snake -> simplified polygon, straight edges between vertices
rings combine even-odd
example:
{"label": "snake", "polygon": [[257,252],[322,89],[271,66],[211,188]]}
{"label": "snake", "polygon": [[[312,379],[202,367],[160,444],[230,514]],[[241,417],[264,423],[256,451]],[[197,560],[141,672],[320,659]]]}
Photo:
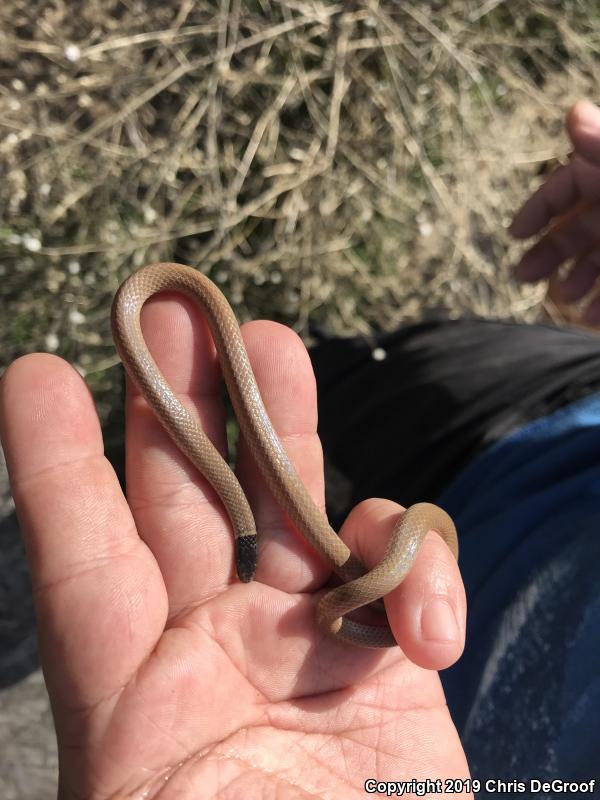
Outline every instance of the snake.
{"label": "snake", "polygon": [[275,499],[297,530],[322,558],[338,578],[337,585],[327,589],[316,605],[316,622],[321,630],[338,640],[358,647],[377,648],[391,647],[397,644],[385,614],[380,614],[384,624],[370,624],[351,613],[365,605],[383,611],[383,598],[403,581],[411,569],[425,536],[431,530],[439,534],[458,559],[457,532],[451,517],[441,508],[431,503],[421,502],[408,507],[394,526],[382,560],[370,570],[351,551],[329,523],[325,513],[316,505],[299,476],[279,439],[266,411],[235,314],[221,290],[199,270],[178,263],[156,263],[139,269],[127,277],[115,293],[111,310],[111,326],[115,345],[125,369],[173,441],[214,489],[225,509],[233,528],[236,571],[240,581],[249,582],[254,578],[259,554],[257,526],[249,502],[234,472],[191,413],[175,395],[148,349],[141,329],[141,312],[145,301],[161,292],[176,292],[191,298],[204,315],[214,342],[222,373],[239,427],[253,459]]}

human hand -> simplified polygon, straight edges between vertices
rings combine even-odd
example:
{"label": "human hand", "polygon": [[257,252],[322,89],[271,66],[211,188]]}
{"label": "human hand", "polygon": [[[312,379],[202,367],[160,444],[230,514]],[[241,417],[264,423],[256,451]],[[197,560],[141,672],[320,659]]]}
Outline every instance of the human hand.
{"label": "human hand", "polygon": [[[128,383],[126,414],[127,501],[110,464],[104,459],[100,428],[90,393],[77,372],[56,356],[36,354],[16,360],[1,379],[0,430],[32,574],[42,663],[53,709],[59,749],[59,799],[169,798],[364,797],[364,781],[468,777],[466,761],[435,670],[453,664],[463,649],[466,601],[456,562],[438,534],[430,533],[407,580],[386,599],[387,615],[402,647],[384,651],[363,650],[331,640],[315,626],[315,607],[328,570],[290,526],[259,477],[242,442],[238,448],[237,473],[252,504],[262,538],[257,580],[243,585],[234,578],[232,536],[228,520],[213,491],[174,446],[134,387]],[[243,333],[267,409],[287,451],[314,498],[323,503],[322,452],[316,432],[315,382],[306,350],[294,332],[275,323],[257,322],[244,326]],[[186,298],[161,295],[145,304],[142,323],[148,344],[174,390],[197,414],[212,439],[225,453],[225,430],[218,369],[206,326]],[[401,508],[390,501],[370,500],[354,509],[341,535],[367,564],[378,562]]]}
{"label": "human hand", "polygon": [[[509,230],[517,239],[524,239],[539,233],[549,225],[539,240],[525,254],[516,268],[516,277],[522,281],[537,281],[550,278],[549,297],[564,312],[567,320],[592,327],[600,326],[600,299],[593,290],[600,273],[600,109],[588,101],[580,101],[573,106],[567,115],[566,126],[574,148],[574,152],[569,163],[556,169],[526,202],[516,215]],[[581,316],[571,306],[589,295]],[[568,261],[573,261],[564,280],[558,274],[558,270]]]}

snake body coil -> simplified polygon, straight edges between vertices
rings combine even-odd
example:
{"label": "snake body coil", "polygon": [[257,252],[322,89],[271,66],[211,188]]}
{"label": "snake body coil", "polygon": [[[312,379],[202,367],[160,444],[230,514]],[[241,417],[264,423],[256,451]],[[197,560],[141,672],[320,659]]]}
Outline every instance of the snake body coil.
{"label": "snake body coil", "polygon": [[455,528],[449,516],[439,507],[426,503],[415,504],[408,509],[395,527],[383,561],[370,571],[355,557],[330,526],[326,518],[315,504],[294,469],[280,442],[265,410],[234,313],[219,289],[206,277],[192,268],[172,263],[160,263],[139,269],[124,282],[115,295],[111,315],[114,340],[123,364],[160,421],[177,445],[215,489],[226,509],[234,530],[238,576],[243,581],[252,580],[257,562],[257,533],[253,515],[246,497],[235,475],[194,418],[175,396],[148,350],[143,337],[140,320],[142,306],[153,295],[162,291],[175,291],[191,297],[202,309],[212,334],[231,401],[242,432],[254,459],[274,496],[302,535],[320,554],[344,583],[328,592],[317,606],[319,623],[338,638],[363,647],[387,647],[397,644],[388,626],[370,626],[351,620],[344,615],[384,596],[402,582],[413,564],[421,543],[429,530],[437,530],[457,557],[458,548]]}

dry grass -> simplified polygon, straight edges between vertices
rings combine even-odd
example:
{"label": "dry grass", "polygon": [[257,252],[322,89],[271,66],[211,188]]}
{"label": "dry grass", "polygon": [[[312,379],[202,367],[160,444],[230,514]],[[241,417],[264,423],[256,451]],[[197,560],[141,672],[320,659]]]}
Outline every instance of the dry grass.
{"label": "dry grass", "polygon": [[319,321],[335,333],[363,332],[437,314],[448,317],[467,314],[530,320],[538,315],[540,291],[518,289],[509,279],[516,252],[502,229],[546,162],[569,152],[562,125],[565,111],[580,96],[595,98],[599,81],[600,14],[596,2],[464,2],[321,2],[309,0],[154,3],[118,0],[4,0],[1,17],[0,164],[2,318],[0,340],[4,360],[33,349],[52,349],[76,363],[100,395],[111,389],[106,367],[115,363],[107,319],[111,296],[121,279],[136,266],[158,260],[176,260],[198,266],[221,285],[242,319],[266,316],[284,321],[306,335],[309,321]]}
{"label": "dry grass", "polygon": [[[0,7],[0,350],[4,364],[24,352],[41,349],[59,352],[87,375],[104,418],[115,403],[116,361],[109,331],[109,304],[123,276],[142,263],[172,259],[199,266],[222,286],[241,318],[264,316],[283,320],[305,335],[312,320],[340,335],[427,317],[472,314],[532,321],[539,313],[540,289],[521,290],[510,281],[510,266],[520,250],[509,242],[503,227],[549,161],[569,152],[562,125],[566,109],[582,95],[598,100],[600,16],[597,0],[526,2],[522,0],[432,0],[428,2],[291,0],[142,2],[138,0],[4,0]],[[56,782],[55,748],[49,713],[38,686],[20,685],[5,702],[2,792],[7,797],[47,798]],[[119,426],[106,443],[117,450],[122,443]]]}

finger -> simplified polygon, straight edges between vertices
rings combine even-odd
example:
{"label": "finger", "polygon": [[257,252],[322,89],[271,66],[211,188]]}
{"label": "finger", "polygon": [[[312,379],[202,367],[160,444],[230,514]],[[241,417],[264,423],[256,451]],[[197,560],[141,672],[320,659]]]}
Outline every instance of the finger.
{"label": "finger", "polygon": [[582,199],[580,193],[573,164],[559,166],[528,199],[516,214],[509,228],[509,232],[517,239],[527,238],[539,232],[555,217],[568,211]]}
{"label": "finger", "polygon": [[[466,602],[464,588],[457,563],[448,547],[437,533],[431,531],[424,540],[412,569],[400,586],[385,598],[386,612],[399,645],[409,659],[423,668],[439,670],[448,667],[459,658],[464,647],[466,620]],[[353,510],[344,524],[341,534],[347,544],[367,566],[375,566],[383,557],[392,531],[402,510],[397,504],[387,500],[371,499],[360,504]]]}
{"label": "finger", "polygon": [[570,110],[567,117],[567,129],[576,151],[584,158],[592,164],[600,166],[600,109],[594,104],[587,100],[580,100]]}
{"label": "finger", "polygon": [[600,220],[600,205],[594,204],[587,207],[583,206],[560,219],[522,258],[516,268],[517,279],[524,281],[535,281],[548,277],[562,264],[569,259],[581,257],[596,246],[598,241],[598,227]]}
{"label": "finger", "polygon": [[[317,432],[317,414],[316,383],[308,352],[300,337],[292,330],[278,323],[261,321],[243,325],[242,333],[265,407],[282,445],[316,505],[325,515],[323,456],[321,444]],[[237,473],[252,506],[260,535],[258,580],[289,592],[304,591],[322,583],[330,569],[294,528],[289,519],[262,479],[247,446],[242,437],[237,455]]]}
{"label": "finger", "polygon": [[560,300],[565,303],[573,303],[581,299],[590,292],[594,285],[600,274],[600,246],[587,252],[577,260],[568,273],[564,280],[558,282],[557,287]]}
{"label": "finger", "polygon": [[[170,616],[177,615],[226,587],[236,577],[233,565],[233,536],[228,517],[216,493],[170,439],[136,388],[128,383],[127,424],[127,475],[128,497],[140,534],[151,548],[161,568],[169,594]],[[276,323],[254,322],[241,329],[266,407],[290,457],[322,508],[324,503],[322,455],[316,431],[316,393],[314,375],[304,344],[293,331]],[[146,342],[166,379],[181,402],[197,414],[201,426],[221,452],[226,455],[225,418],[218,359],[208,328],[197,305],[180,295],[163,293],[147,302],[143,309],[142,326]],[[265,485],[242,440],[237,453],[237,472],[252,505],[260,536],[259,579],[294,590],[307,587],[318,573],[322,577],[328,570],[295,531]]]}
{"label": "finger", "polygon": [[[133,382],[128,379],[126,409],[126,473],[128,501],[140,534],[153,553],[161,569],[169,597],[169,616],[173,617],[226,587],[233,578],[233,536],[227,514],[215,491],[171,439]],[[202,313],[195,303],[183,295],[165,292],[151,298],[143,307],[141,321],[143,334],[148,348],[179,401],[196,416],[199,424],[223,456],[227,456],[225,418],[220,371],[212,338]]]}
{"label": "finger", "polygon": [[567,127],[575,148],[575,153],[568,164],[558,167],[531,196],[516,214],[509,228],[509,232],[516,238],[523,239],[538,233],[555,218],[571,211],[581,203],[594,202],[600,198],[600,110],[585,100],[573,106],[567,117]]}
{"label": "finger", "polygon": [[75,707],[89,707],[109,698],[127,682],[157,641],[163,629],[166,609],[164,586],[155,561],[138,536],[115,473],[103,454],[101,431],[91,395],[83,380],[71,366],[53,355],[37,354],[18,359],[3,374],[0,396],[0,433],[8,464],[11,485],[31,569],[42,661],[53,702]]}

